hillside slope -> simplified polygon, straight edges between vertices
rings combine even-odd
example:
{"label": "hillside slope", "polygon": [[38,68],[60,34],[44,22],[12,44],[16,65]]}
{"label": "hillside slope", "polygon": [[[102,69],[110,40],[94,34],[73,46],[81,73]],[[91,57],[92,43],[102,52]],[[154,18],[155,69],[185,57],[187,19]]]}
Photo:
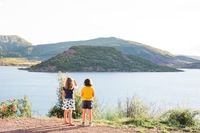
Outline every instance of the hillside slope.
{"label": "hillside slope", "polygon": [[171,68],[157,65],[150,62],[144,59],[130,55],[121,53],[114,48],[110,47],[102,46],[73,46],[68,50],[60,54],[45,61],[44,61],[40,64],[30,67],[29,71],[46,72],[58,72],[56,71],[69,72],[137,72],[141,71],[146,72],[151,72],[155,71],[157,72],[166,71],[178,71],[178,70]]}
{"label": "hillside slope", "polygon": [[32,47],[32,44],[24,39],[16,35],[0,35],[0,57],[24,57],[28,56],[31,52],[31,51],[32,50],[28,49]]}
{"label": "hillside slope", "polygon": [[82,41],[63,42],[59,43],[50,44],[38,45],[37,46],[33,48],[32,55],[33,57],[37,57],[42,59],[44,60],[54,56],[67,50],[71,47],[74,46],[82,45],[101,46],[106,46],[113,47],[122,52],[126,54],[130,54],[136,56],[146,59],[154,63],[161,65],[174,66],[174,67],[185,64],[185,61],[180,60],[170,53],[166,51],[152,47],[139,43],[131,41],[129,41],[113,37],[109,37],[111,38],[100,38]]}

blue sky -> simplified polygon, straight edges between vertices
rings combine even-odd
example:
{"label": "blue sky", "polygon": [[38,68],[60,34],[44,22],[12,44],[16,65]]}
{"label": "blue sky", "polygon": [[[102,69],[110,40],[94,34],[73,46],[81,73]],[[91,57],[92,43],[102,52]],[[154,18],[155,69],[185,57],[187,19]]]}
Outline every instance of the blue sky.
{"label": "blue sky", "polygon": [[40,44],[53,43],[57,42],[85,40],[101,37],[117,37],[122,39],[134,41],[165,50],[169,51],[173,54],[196,55],[200,56],[200,0],[0,0],[0,15],[1,19],[0,24],[0,35],[18,35],[27,40],[35,45]]}

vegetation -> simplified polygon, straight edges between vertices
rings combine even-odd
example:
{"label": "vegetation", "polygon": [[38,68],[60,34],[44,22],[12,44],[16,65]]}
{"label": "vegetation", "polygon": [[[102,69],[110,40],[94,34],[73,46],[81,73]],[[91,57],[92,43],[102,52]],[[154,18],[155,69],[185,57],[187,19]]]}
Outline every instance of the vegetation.
{"label": "vegetation", "polygon": [[0,103],[0,116],[1,118],[8,117],[31,117],[32,115],[31,105],[29,104],[28,99],[25,95],[24,98],[20,99],[10,99],[6,101]]}
{"label": "vegetation", "polygon": [[169,110],[161,116],[162,122],[170,126],[178,127],[182,128],[195,126],[196,124],[196,122],[195,117],[200,114],[200,111],[192,111],[191,109],[185,108],[187,109],[181,109],[183,110],[177,109],[175,109]]}
{"label": "vegetation", "polygon": [[64,84],[66,80],[67,79],[62,77],[62,73],[60,72],[58,73],[58,77],[59,87],[57,89],[57,94],[58,98],[56,103],[49,111],[48,115],[49,117],[53,117],[62,118],[63,116],[63,110],[61,109],[63,101],[62,100],[62,92]]}
{"label": "vegetation", "polygon": [[69,49],[69,50],[64,52],[37,65],[30,67],[29,71],[33,71],[52,72],[64,71],[77,72],[89,72],[93,71],[102,72],[139,72],[137,71],[150,72],[155,71],[159,72],[163,71],[166,72],[171,71],[171,72],[175,71],[179,71],[177,69],[161,66],[152,63],[144,59],[135,56],[124,54],[116,50],[115,48],[103,46],[74,46]]}
{"label": "vegetation", "polygon": [[152,129],[159,130],[159,132],[163,132],[164,133],[173,131],[188,132],[200,132],[200,119],[196,118],[200,116],[200,111],[187,108],[183,108],[167,110],[166,112],[162,112],[155,114],[155,112],[152,112],[152,107],[147,105],[141,100],[137,97],[136,96],[132,97],[127,97],[123,105],[121,102],[118,102],[118,107],[116,108],[107,108],[101,113],[101,117],[97,119],[95,119],[95,123],[110,125],[112,125],[116,127],[127,128],[131,127],[135,128],[138,132],[144,132],[145,130]]}
{"label": "vegetation", "polygon": [[4,36],[0,35],[0,57],[9,57],[16,58],[29,57],[30,53],[31,53],[30,49],[32,46],[33,45],[29,42],[18,36],[14,35],[10,35]]}
{"label": "vegetation", "polygon": [[0,58],[0,66],[29,66],[39,64],[41,61],[32,60],[28,60],[24,58]]}

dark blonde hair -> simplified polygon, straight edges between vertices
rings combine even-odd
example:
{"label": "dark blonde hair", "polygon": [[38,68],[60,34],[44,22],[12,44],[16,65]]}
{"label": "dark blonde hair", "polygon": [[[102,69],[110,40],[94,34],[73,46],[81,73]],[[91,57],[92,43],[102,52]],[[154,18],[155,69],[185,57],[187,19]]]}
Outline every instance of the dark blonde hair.
{"label": "dark blonde hair", "polygon": [[91,79],[85,79],[84,84],[86,86],[92,86],[93,84]]}
{"label": "dark blonde hair", "polygon": [[65,89],[72,90],[73,86],[73,82],[72,78],[68,77],[66,81],[65,87],[67,88]]}

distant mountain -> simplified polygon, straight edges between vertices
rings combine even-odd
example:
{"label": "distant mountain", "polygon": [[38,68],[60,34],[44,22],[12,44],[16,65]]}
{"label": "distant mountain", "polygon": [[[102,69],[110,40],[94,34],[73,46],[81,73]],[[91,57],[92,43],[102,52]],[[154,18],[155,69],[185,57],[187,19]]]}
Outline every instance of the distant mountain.
{"label": "distant mountain", "polygon": [[195,59],[200,60],[200,56],[188,56],[191,58]]}
{"label": "distant mountain", "polygon": [[177,58],[188,63],[195,63],[200,62],[200,59],[196,59],[192,57],[185,56],[181,55],[175,57]]}
{"label": "distant mountain", "polygon": [[196,62],[198,63],[192,63],[185,65],[179,68],[181,68],[194,69],[200,69],[200,62]]}
{"label": "distant mountain", "polygon": [[67,71],[72,72],[137,72],[141,71],[146,72],[154,72],[152,71],[159,72],[169,72],[179,71],[176,69],[157,65],[150,62],[149,61],[132,55],[124,54],[116,49],[111,47],[101,46],[73,46],[66,51],[56,56],[44,61],[41,63],[37,65],[33,66],[29,68],[29,71],[46,72],[56,72],[60,71],[65,72]]}
{"label": "distant mountain", "polygon": [[28,51],[28,47],[29,49],[32,45],[31,43],[18,36],[14,35],[0,35],[0,57],[25,57],[29,54],[31,54]]}
{"label": "distant mountain", "polygon": [[107,46],[116,48],[119,51],[123,52],[123,53],[132,55],[146,59],[150,61],[159,65],[168,66],[177,68],[181,66],[181,67],[188,63],[189,62],[184,59],[183,61],[183,58],[178,58],[170,53],[166,51],[145,45],[137,42],[125,40],[113,37],[105,38],[98,38],[89,40],[81,41],[75,41],[46,44],[33,46],[32,44],[25,40],[17,36],[0,36],[0,57],[22,57],[26,58],[31,59],[45,60],[55,56],[60,53],[61,53],[69,49],[70,47],[75,46],[81,45],[102,46]]}

